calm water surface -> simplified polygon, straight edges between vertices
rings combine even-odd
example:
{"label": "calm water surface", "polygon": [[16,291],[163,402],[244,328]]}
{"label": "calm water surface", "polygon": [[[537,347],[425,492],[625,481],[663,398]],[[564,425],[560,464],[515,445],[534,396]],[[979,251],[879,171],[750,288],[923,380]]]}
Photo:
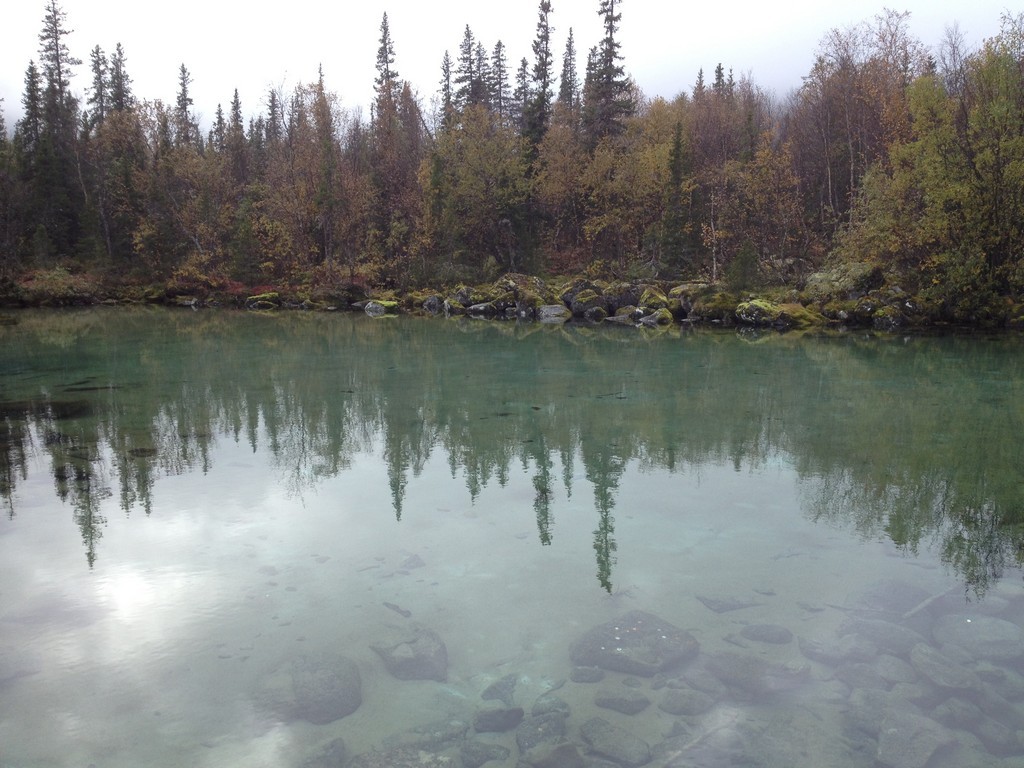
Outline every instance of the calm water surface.
{"label": "calm water surface", "polygon": [[576,765],[905,767],[1020,766],[1024,756],[1024,344],[1016,337],[743,336],[732,332],[664,332],[358,316],[98,309],[72,312],[21,312],[0,333],[0,766],[456,766]]}

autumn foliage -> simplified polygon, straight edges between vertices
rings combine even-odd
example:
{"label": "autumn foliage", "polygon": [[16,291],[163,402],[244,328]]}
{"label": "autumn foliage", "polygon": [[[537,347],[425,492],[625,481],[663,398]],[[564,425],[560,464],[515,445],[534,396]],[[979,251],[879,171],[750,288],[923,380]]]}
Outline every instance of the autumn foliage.
{"label": "autumn foliage", "polygon": [[1005,15],[1000,35],[969,51],[954,28],[933,51],[908,34],[908,15],[889,11],[855,27],[827,32],[803,85],[782,100],[719,65],[671,99],[647,97],[628,77],[617,37],[623,3],[603,0],[597,6],[605,26],[579,78],[572,34],[558,74],[550,44],[552,4],[540,2],[533,60],[510,65],[504,45],[484,46],[467,27],[456,58],[444,53],[438,94],[418,94],[400,77],[386,14],[381,24],[375,97],[367,118],[345,111],[320,72],[312,83],[268,92],[259,112],[246,116],[236,91],[226,112],[219,106],[210,127],[197,124],[190,95],[191,75],[182,63],[174,105],[133,94],[125,52],[91,50],[86,103],[72,97],[69,83],[82,62],[70,53],[64,10],[47,1],[38,57],[26,70],[21,120],[0,132],[0,280],[54,268],[139,284],[277,286],[340,282],[391,288],[491,279],[504,272],[545,273],[583,270],[596,263],[622,277],[666,277],[801,287],[810,274],[837,262],[865,264],[954,317],[968,319],[1020,299],[1024,281],[1024,16]]}

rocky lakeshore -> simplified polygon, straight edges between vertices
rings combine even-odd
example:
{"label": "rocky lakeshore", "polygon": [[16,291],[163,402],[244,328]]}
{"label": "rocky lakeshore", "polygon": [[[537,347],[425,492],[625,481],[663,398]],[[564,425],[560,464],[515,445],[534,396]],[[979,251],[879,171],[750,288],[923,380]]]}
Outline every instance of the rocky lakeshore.
{"label": "rocky lakeshore", "polygon": [[[861,327],[884,331],[949,327],[954,321],[938,305],[886,282],[880,271],[846,266],[813,274],[803,286],[752,290],[718,283],[581,276],[549,279],[511,273],[483,285],[458,284],[448,288],[374,291],[344,280],[300,288],[261,288],[255,291],[239,284],[177,280],[161,286],[131,286],[112,284],[57,269],[0,285],[0,305],[8,308],[38,306],[76,306],[98,304],[155,304],[194,308],[228,308],[267,312],[287,309],[313,311],[362,311],[376,317],[403,313],[559,323],[570,321],[654,328],[682,324],[706,324],[788,330],[827,327]],[[955,321],[956,326],[1024,328],[1024,308],[1010,303]]]}

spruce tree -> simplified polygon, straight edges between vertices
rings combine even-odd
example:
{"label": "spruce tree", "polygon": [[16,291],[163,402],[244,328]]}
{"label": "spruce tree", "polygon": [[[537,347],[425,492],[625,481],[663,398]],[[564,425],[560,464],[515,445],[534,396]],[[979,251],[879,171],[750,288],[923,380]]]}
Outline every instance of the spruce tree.
{"label": "spruce tree", "polygon": [[453,88],[452,63],[449,53],[446,49],[441,66],[441,78],[439,82],[441,103],[441,126],[443,130],[450,130],[454,124],[456,109]]}
{"label": "spruce tree", "polygon": [[499,39],[493,50],[490,62],[490,101],[492,108],[497,114],[500,123],[504,124],[508,116],[510,99],[508,77],[508,63],[504,44]]}
{"label": "spruce tree", "polygon": [[532,74],[532,91],[524,116],[524,133],[534,147],[539,144],[547,130],[550,119],[552,99],[552,66],[551,35],[553,31],[549,18],[552,11],[552,6],[550,0],[540,0],[538,11],[537,35],[532,45],[534,56],[534,64]]}
{"label": "spruce tree", "polygon": [[576,51],[573,30],[570,28],[563,57],[558,96],[557,100],[559,104],[571,110],[579,108],[580,92],[576,61]]}
{"label": "spruce tree", "polygon": [[132,109],[135,105],[131,87],[131,80],[126,71],[126,58],[121,43],[117,43],[114,54],[110,57],[109,68],[109,92],[110,108],[115,111],[121,111]]}
{"label": "spruce tree", "polygon": [[617,10],[616,0],[601,0],[598,13],[603,17],[604,36],[588,64],[589,88],[585,91],[584,120],[588,136],[593,146],[602,138],[617,136],[623,131],[625,119],[633,114],[635,109],[630,93],[630,87],[621,61],[620,44],[616,37],[622,12]]}
{"label": "spruce tree", "polygon": [[175,144],[180,147],[195,144],[198,140],[198,126],[194,119],[191,108],[193,104],[189,89],[192,83],[192,77],[184,63],[179,66],[178,88],[174,113],[175,121]]}
{"label": "spruce tree", "polygon": [[87,102],[92,109],[90,114],[92,126],[101,124],[105,119],[110,107],[109,80],[109,64],[106,56],[99,45],[95,45],[90,55],[90,67],[92,75],[91,93]]}
{"label": "spruce tree", "polygon": [[401,88],[397,72],[394,67],[395,59],[395,52],[391,38],[387,13],[384,12],[380,28],[380,36],[376,67],[378,72],[375,81],[375,87],[377,94],[378,106],[381,99],[386,99],[395,105]]}
{"label": "spruce tree", "polygon": [[45,262],[52,255],[71,256],[76,240],[84,203],[81,186],[73,181],[80,176],[78,142],[79,113],[77,99],[71,94],[70,85],[73,69],[82,62],[71,56],[65,39],[73,31],[66,29],[66,14],[55,0],[47,3],[42,29],[39,35],[42,82],[42,131],[31,182],[35,189],[37,208],[32,217],[37,224],[33,237],[35,254]]}

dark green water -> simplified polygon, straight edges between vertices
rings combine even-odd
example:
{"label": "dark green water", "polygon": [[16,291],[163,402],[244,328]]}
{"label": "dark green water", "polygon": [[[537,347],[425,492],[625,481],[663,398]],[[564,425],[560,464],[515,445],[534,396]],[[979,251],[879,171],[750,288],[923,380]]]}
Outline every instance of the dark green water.
{"label": "dark green water", "polygon": [[[1020,766],[1024,750],[1024,344],[1018,337],[741,336],[731,332],[664,332],[361,316],[100,309],[17,313],[0,337],[0,766],[289,766],[442,764],[512,768],[518,764],[701,766]],[[585,682],[574,665],[594,628],[640,610],[693,639],[700,649],[649,674],[606,669],[600,682]],[[442,679],[399,679],[374,649],[394,636],[406,658],[443,643]],[[337,718],[331,710],[353,667],[361,680],[356,710]],[[543,695],[559,697],[564,717],[530,719]],[[483,730],[494,708],[506,708],[508,731]],[[661,664],[656,641],[646,637],[632,652]],[[490,684],[505,680],[506,703],[481,697]],[[550,743],[529,747],[533,735],[551,728]]]}

